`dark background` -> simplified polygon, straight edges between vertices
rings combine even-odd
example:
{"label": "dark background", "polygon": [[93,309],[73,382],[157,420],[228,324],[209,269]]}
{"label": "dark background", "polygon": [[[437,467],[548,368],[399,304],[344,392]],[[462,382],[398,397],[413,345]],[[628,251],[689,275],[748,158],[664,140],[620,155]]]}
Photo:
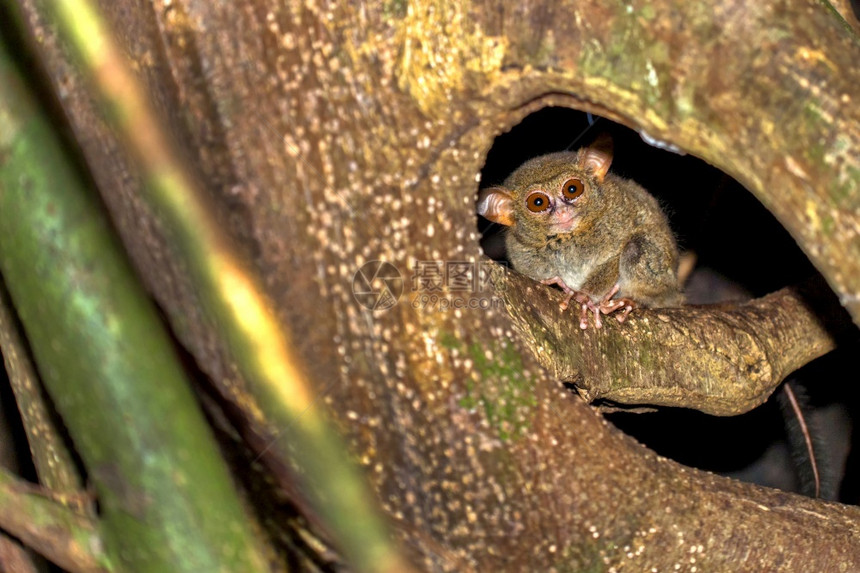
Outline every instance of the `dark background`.
{"label": "dark background", "polygon": [[[482,187],[499,184],[525,160],[546,153],[588,145],[601,132],[611,133],[614,144],[613,172],[643,184],[660,202],[669,217],[681,250],[695,253],[697,264],[685,291],[691,304],[755,298],[818,274],[792,238],[752,194],[726,174],[694,156],[677,154],[646,144],[637,132],[608,120],[566,108],[546,108],[532,114],[506,134],[497,137],[482,173]],[[764,405],[744,415],[728,418],[714,417],[685,409],[663,408],[652,414],[615,413],[606,416],[611,422],[660,454],[690,466],[789,491],[799,491],[798,464],[793,462],[786,438],[786,420],[776,402],[781,386]],[[848,358],[858,347],[852,340],[789,377],[808,398],[808,416],[820,439],[827,486],[826,497],[854,504],[860,500],[854,477],[858,472],[858,457],[851,449],[858,403],[856,376]],[[505,259],[501,227],[477,216],[484,252],[498,260]]]}

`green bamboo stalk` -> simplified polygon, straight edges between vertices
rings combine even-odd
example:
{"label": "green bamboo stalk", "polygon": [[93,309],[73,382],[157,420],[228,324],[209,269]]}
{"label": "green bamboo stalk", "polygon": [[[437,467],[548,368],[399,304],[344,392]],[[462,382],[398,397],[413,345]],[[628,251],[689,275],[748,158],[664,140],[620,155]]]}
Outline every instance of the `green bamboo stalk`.
{"label": "green bamboo stalk", "polygon": [[279,325],[271,304],[253,273],[249,270],[201,197],[201,184],[185,166],[139,84],[95,9],[88,0],[60,0],[42,4],[45,15],[55,14],[56,27],[80,60],[84,73],[92,80],[111,122],[123,137],[145,179],[145,198],[167,226],[174,245],[183,258],[196,288],[221,337],[225,340],[261,410],[265,421],[280,438],[271,446],[285,459],[293,459],[299,467],[316,509],[354,567],[362,571],[394,571],[401,573],[411,570],[390,539],[387,525],[340,437],[314,399],[312,386],[303,366],[295,354],[287,332]]}
{"label": "green bamboo stalk", "polygon": [[83,459],[100,500],[102,537],[110,560],[120,570],[161,572],[168,571],[268,571],[218,449],[189,387],[164,327],[126,260],[93,193],[82,184],[51,127],[33,101],[0,42],[0,269],[23,325],[44,382]]}
{"label": "green bamboo stalk", "polygon": [[67,507],[48,498],[36,487],[16,477],[0,467],[0,528],[10,533],[58,565],[73,572],[105,572],[111,570],[107,556],[104,552],[95,521],[78,513]]}

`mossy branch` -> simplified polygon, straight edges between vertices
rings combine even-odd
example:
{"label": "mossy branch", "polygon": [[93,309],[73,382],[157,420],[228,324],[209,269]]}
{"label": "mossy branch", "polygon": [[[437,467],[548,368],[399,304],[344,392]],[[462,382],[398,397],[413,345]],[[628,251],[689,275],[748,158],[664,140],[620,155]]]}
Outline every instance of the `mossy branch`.
{"label": "mossy branch", "polygon": [[[836,343],[833,332],[826,326],[814,301],[821,301],[827,288],[791,287],[745,304],[635,310],[623,325],[607,318],[602,329],[579,329],[577,309],[561,312],[558,305],[561,296],[556,291],[500,266],[493,271],[493,280],[512,318],[539,361],[561,380],[573,382],[588,401],[603,399],[625,404],[644,404],[693,408],[713,415],[735,415],[750,410],[763,402],[788,374],[834,348]],[[838,302],[830,303],[831,316],[838,311]],[[837,315],[829,324],[839,324]]]}

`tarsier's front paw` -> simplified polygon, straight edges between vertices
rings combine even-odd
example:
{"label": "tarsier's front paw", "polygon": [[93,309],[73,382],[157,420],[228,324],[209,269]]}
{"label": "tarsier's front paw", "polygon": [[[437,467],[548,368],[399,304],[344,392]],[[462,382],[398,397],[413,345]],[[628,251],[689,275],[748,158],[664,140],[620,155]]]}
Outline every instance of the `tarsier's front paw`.
{"label": "tarsier's front paw", "polygon": [[590,300],[586,294],[575,290],[568,286],[561,277],[556,276],[540,280],[540,282],[545,285],[551,285],[559,286],[566,295],[563,301],[559,305],[561,311],[566,310],[569,306],[571,300],[575,299],[578,303],[583,304]]}
{"label": "tarsier's front paw", "polygon": [[579,327],[585,331],[589,326],[588,315],[593,314],[595,328],[602,328],[602,322],[601,315],[616,313],[615,318],[620,322],[624,322],[631,311],[638,306],[636,302],[628,298],[613,299],[612,297],[620,291],[618,283],[606,294],[600,302],[594,302],[588,294],[570,288],[559,276],[540,280],[542,284],[559,286],[566,295],[560,305],[561,312],[567,310],[572,300],[580,306]]}
{"label": "tarsier's front paw", "polygon": [[579,324],[580,328],[584,330],[588,328],[588,316],[589,312],[593,313],[595,320],[595,326],[601,329],[602,323],[600,317],[600,310],[599,306],[595,304],[587,294],[580,291],[568,290],[564,299],[559,306],[562,312],[566,310],[570,305],[571,299],[580,306],[580,311]]}

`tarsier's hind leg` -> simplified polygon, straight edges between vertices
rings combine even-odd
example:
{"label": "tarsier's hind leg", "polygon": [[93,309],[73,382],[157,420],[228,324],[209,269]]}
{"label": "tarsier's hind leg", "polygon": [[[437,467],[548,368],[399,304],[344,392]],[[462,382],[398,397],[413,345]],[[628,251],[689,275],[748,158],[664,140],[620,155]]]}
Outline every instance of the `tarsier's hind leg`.
{"label": "tarsier's hind leg", "polygon": [[671,237],[666,237],[658,232],[652,233],[636,233],[627,243],[623,249],[619,263],[619,285],[623,297],[649,307],[673,306],[681,304],[683,300],[675,271],[678,257],[676,248],[667,249],[667,244],[673,244]]}

